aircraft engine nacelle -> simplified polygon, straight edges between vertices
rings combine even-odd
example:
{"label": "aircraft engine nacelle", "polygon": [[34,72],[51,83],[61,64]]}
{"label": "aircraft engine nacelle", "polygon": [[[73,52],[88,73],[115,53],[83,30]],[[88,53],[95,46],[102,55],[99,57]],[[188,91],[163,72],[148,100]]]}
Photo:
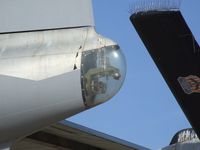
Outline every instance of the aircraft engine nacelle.
{"label": "aircraft engine nacelle", "polygon": [[64,29],[28,32],[10,33],[0,34],[0,116],[0,142],[8,142],[17,138],[27,135],[48,125],[66,118],[92,107],[102,103],[106,101],[115,95],[121,87],[125,77],[126,68],[125,59],[118,45],[114,42],[97,34],[92,26],[91,27]]}

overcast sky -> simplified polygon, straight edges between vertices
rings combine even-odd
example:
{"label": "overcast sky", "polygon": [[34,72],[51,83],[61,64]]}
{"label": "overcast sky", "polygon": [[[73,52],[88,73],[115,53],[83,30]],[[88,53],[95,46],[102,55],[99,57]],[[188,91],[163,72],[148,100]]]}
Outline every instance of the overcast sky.
{"label": "overcast sky", "polygon": [[[117,137],[152,149],[158,149],[167,146],[175,133],[181,129],[190,127],[190,126],[172,94],[166,84],[158,70],[129,20],[130,15],[129,11],[129,7],[133,0],[94,0],[93,3],[96,28],[97,32],[118,42],[122,49],[126,57],[127,63],[127,76],[124,84],[120,92],[108,102],[104,104],[70,118],[69,120],[88,127]],[[187,22],[195,36],[198,42],[200,42],[200,14],[199,10],[200,2],[199,0],[183,0],[181,7],[181,10]]]}

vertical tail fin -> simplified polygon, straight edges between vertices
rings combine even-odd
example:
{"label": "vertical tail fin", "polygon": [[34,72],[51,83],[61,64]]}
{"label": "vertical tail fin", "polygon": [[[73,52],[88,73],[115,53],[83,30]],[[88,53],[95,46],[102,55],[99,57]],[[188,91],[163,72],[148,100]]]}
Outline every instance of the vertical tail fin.
{"label": "vertical tail fin", "polygon": [[200,121],[199,117],[200,111],[200,48],[189,28],[186,23],[180,11],[168,8],[164,10],[162,8],[160,11],[158,6],[156,9],[145,10],[141,10],[133,13],[130,19],[150,54],[170,88],[191,124],[196,131],[200,138]]}

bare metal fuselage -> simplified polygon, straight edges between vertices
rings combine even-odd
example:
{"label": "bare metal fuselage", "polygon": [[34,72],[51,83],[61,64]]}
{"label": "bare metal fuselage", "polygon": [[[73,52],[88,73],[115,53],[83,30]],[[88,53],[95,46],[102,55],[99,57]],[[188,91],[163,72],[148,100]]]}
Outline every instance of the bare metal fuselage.
{"label": "bare metal fuselage", "polygon": [[7,142],[28,134],[45,126],[70,116],[86,109],[82,98],[81,79],[81,74],[80,70],[81,62],[81,54],[82,52],[102,47],[106,45],[111,45],[116,44],[108,40],[104,39],[96,33],[92,27],[88,27],[84,28],[66,29],[34,32],[29,32],[10,34],[0,34],[0,80],[1,84],[0,89],[0,136],[0,142]]}
{"label": "bare metal fuselage", "polygon": [[116,94],[122,85],[125,76],[126,70],[125,60],[119,46],[114,42],[96,33],[94,26],[92,11],[91,0],[85,0],[84,2],[77,0],[60,0],[59,3],[55,0],[30,0],[22,1],[24,0],[10,1],[0,0],[3,5],[0,5],[1,10],[0,17],[2,21],[0,24],[0,120],[0,149],[7,148],[15,141],[22,138],[51,124],[71,116],[87,109],[93,107],[106,101]]}

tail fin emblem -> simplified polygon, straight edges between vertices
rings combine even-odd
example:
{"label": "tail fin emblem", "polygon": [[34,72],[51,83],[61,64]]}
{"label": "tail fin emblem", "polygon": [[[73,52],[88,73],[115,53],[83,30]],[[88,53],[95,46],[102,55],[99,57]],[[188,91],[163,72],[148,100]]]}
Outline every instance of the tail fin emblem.
{"label": "tail fin emblem", "polygon": [[189,75],[191,76],[184,77],[180,77],[178,78],[178,82],[179,82],[182,88],[186,94],[199,93],[200,93],[200,79],[199,77],[194,75]]}

